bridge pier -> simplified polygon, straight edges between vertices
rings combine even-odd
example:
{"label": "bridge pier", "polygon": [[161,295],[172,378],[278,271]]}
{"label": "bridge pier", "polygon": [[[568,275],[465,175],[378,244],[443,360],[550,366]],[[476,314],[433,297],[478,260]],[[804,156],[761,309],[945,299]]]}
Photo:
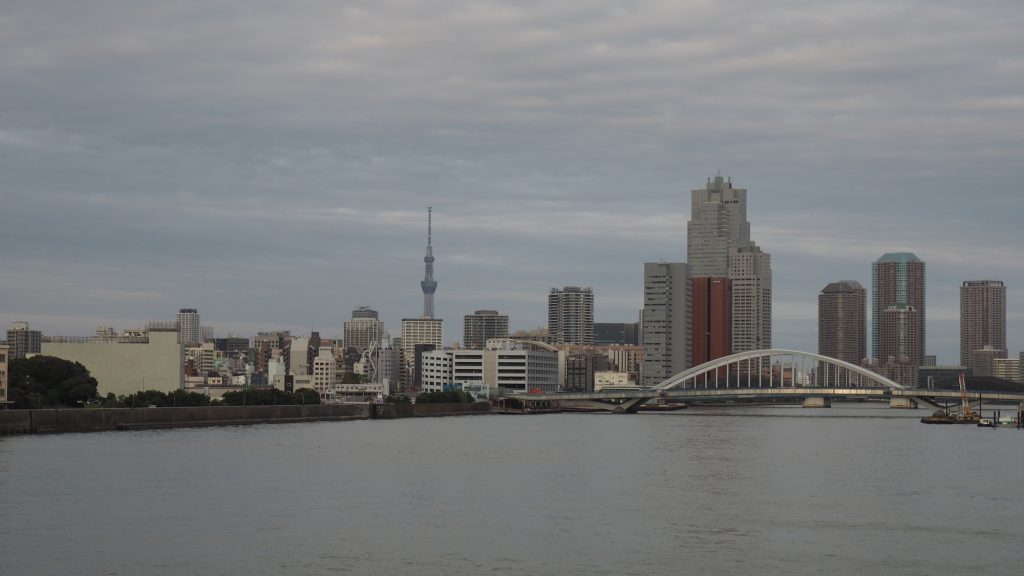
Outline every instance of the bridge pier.
{"label": "bridge pier", "polygon": [[894,397],[890,399],[890,408],[895,409],[914,409],[918,408],[918,404],[916,400],[908,397]]}
{"label": "bridge pier", "polygon": [[808,396],[803,400],[802,407],[807,408],[831,408],[831,401],[829,397],[821,396]]}

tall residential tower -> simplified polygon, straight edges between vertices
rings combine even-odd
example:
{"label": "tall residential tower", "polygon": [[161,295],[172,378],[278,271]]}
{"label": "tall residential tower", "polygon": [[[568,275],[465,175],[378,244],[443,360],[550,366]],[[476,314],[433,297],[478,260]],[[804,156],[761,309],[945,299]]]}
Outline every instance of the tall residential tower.
{"label": "tall residential tower", "polygon": [[197,309],[187,308],[183,308],[179,310],[176,320],[178,324],[179,339],[185,346],[202,344],[203,341],[201,332],[200,319]]}
{"label": "tall residential tower", "polygon": [[566,344],[594,345],[594,297],[592,289],[588,287],[567,286],[560,289],[551,287],[548,298],[548,330],[555,343]]}
{"label": "tall residential tower", "polygon": [[973,368],[973,360],[974,352],[988,346],[996,350],[1006,350],[1006,287],[1002,281],[992,280],[964,281],[960,290],[960,364],[966,368]]}
{"label": "tall residential tower", "polygon": [[[926,349],[925,344],[925,263],[912,253],[887,253],[872,264],[873,301],[872,306],[872,355],[880,361],[885,362],[887,358],[882,346],[885,340],[897,342],[883,347],[889,350],[904,350],[908,358],[920,366]],[[911,318],[917,325],[909,328],[905,327],[901,333],[888,332],[883,324],[883,318],[889,309],[900,310],[910,307],[914,310],[900,313],[892,312],[891,317]],[[906,342],[911,333],[920,341]],[[913,351],[917,351],[916,356],[908,353]]]}
{"label": "tall residential tower", "polygon": [[859,365],[867,358],[866,329],[866,289],[857,281],[839,281],[830,283],[818,294],[818,354]]}
{"label": "tall residential tower", "polygon": [[489,339],[496,338],[508,338],[508,316],[500,314],[495,310],[477,310],[473,314],[464,316],[464,327],[463,346],[468,349],[479,350],[483,349]]}

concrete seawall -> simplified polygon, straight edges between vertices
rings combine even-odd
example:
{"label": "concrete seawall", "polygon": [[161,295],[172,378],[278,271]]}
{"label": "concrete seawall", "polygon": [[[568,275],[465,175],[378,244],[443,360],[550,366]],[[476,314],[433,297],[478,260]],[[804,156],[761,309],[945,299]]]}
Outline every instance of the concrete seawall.
{"label": "concrete seawall", "polygon": [[248,424],[261,423],[279,423],[312,421],[370,419],[370,405],[279,405],[274,406],[231,406],[143,408],[79,409],[45,409],[0,411],[0,434],[23,434],[77,432]]}
{"label": "concrete seawall", "polygon": [[62,409],[0,410],[0,434],[34,434],[189,427],[279,423],[452,416],[490,413],[490,405],[484,401],[472,404],[388,404],[380,405],[360,404],[336,405],[221,406],[154,408]]}

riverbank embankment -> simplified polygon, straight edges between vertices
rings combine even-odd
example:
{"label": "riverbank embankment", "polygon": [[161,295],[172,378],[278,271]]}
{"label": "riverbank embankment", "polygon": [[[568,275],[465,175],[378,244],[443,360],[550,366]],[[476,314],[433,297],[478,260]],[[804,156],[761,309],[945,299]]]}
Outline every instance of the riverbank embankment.
{"label": "riverbank embankment", "polygon": [[382,419],[483,414],[490,413],[490,404],[483,402],[469,404],[381,404],[228,406],[137,408],[42,409],[20,410],[0,410],[0,434],[44,434],[103,431],[281,423]]}

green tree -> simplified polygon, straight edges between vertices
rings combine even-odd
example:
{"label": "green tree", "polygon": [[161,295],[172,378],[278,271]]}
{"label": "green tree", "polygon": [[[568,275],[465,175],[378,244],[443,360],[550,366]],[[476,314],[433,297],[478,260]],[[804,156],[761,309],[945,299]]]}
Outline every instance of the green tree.
{"label": "green tree", "polygon": [[253,405],[284,405],[307,404],[320,404],[319,394],[310,389],[300,389],[291,394],[275,388],[248,388],[243,390],[223,393],[220,404],[232,406]]}
{"label": "green tree", "polygon": [[416,403],[471,403],[475,401],[472,395],[462,390],[449,390],[451,391],[422,393],[416,396]]}
{"label": "green tree", "polygon": [[48,356],[37,355],[30,358],[21,358],[11,361],[9,367],[9,397],[15,408],[71,407],[81,407],[89,402],[97,399],[97,382],[82,364]]}

